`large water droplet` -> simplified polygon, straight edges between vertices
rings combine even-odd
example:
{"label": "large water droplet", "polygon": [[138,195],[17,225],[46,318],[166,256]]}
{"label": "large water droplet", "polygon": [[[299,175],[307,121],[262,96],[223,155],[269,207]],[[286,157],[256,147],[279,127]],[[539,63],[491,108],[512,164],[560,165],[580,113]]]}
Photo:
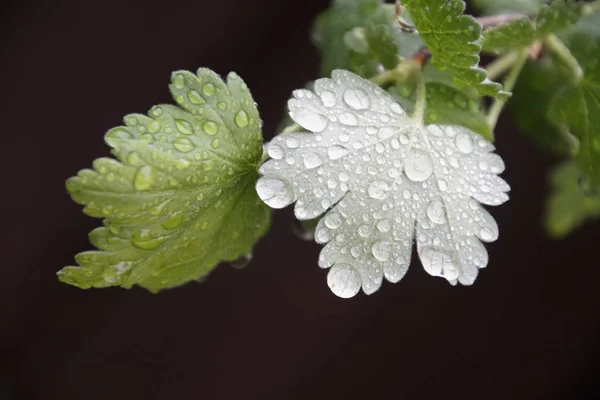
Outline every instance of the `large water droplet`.
{"label": "large water droplet", "polygon": [[167,238],[163,237],[154,238],[147,229],[143,229],[135,232],[132,236],[130,240],[133,245],[138,248],[145,250],[153,250],[159,247]]}
{"label": "large water droplet", "polygon": [[456,136],[455,142],[458,149],[460,151],[463,153],[467,154],[473,151],[473,142],[471,136],[465,133],[460,133],[460,134]]}
{"label": "large water droplet", "polygon": [[252,253],[247,253],[249,254],[244,255],[237,259],[229,263],[232,267],[239,270],[243,269],[247,267],[251,261],[253,256]]}
{"label": "large water droplet", "polygon": [[216,138],[211,141],[211,147],[214,149],[218,149],[220,146],[220,140],[217,138]]}
{"label": "large water droplet", "polygon": [[333,145],[328,148],[328,155],[330,159],[335,160],[340,158],[344,156],[348,153],[348,149],[340,145]]}
{"label": "large water droplet", "polygon": [[283,149],[278,145],[274,144],[270,144],[267,149],[268,155],[272,158],[278,160],[282,159],[283,158],[285,154]]}
{"label": "large water droplet", "polygon": [[345,103],[352,108],[356,110],[364,110],[370,107],[370,103],[369,96],[364,90],[360,89],[349,89],[344,92],[343,97]]}
{"label": "large water droplet", "polygon": [[382,181],[373,181],[368,188],[368,194],[371,198],[380,200],[386,198],[391,188],[386,182]]}
{"label": "large water droplet", "polygon": [[486,242],[492,242],[496,240],[498,236],[497,232],[495,232],[491,229],[486,227],[482,227],[479,232],[479,235],[478,235],[480,239]]}
{"label": "large water droplet", "polygon": [[178,130],[182,133],[187,135],[191,135],[193,132],[193,128],[191,124],[187,121],[183,120],[175,120],[176,126]]}
{"label": "large water droplet", "polygon": [[325,224],[328,228],[332,229],[336,229],[340,227],[343,221],[340,215],[335,213],[330,213],[325,216],[324,221]]}
{"label": "large water droplet", "polygon": [[303,155],[303,162],[305,167],[309,169],[313,169],[318,167],[322,165],[323,161],[321,157],[318,154],[310,152]]}
{"label": "large water droplet", "polygon": [[436,224],[443,224],[446,222],[446,218],[445,207],[441,201],[437,200],[433,200],[427,207],[426,213],[430,221]]}
{"label": "large water droplet", "polygon": [[361,288],[361,278],[359,272],[351,266],[347,264],[336,264],[330,268],[327,278],[327,282],[329,287],[336,296],[343,298],[349,298],[355,296]]}
{"label": "large water droplet", "polygon": [[183,224],[184,220],[184,212],[180,211],[174,214],[161,223],[161,226],[165,229],[170,230],[174,230],[178,228]]}
{"label": "large water droplet", "polygon": [[249,123],[249,119],[248,115],[245,110],[241,110],[236,113],[234,118],[235,120],[236,125],[241,128],[246,127]]}
{"label": "large water droplet", "polygon": [[156,133],[160,130],[161,126],[160,122],[156,120],[154,120],[150,122],[147,127],[149,132],[152,133]]}
{"label": "large water droplet", "polygon": [[357,126],[358,124],[358,119],[354,114],[350,113],[342,113],[339,117],[339,121],[343,124],[349,126]]}
{"label": "large water droplet", "polygon": [[392,103],[390,107],[393,112],[400,115],[404,115],[405,113],[404,111],[399,104],[394,102],[395,103]]}
{"label": "large water droplet", "polygon": [[206,83],[203,87],[203,93],[207,96],[211,96],[215,94],[216,90],[216,88],[214,84],[210,83]]}
{"label": "large water droplet", "polygon": [[187,138],[179,137],[181,138],[177,138],[174,142],[174,147],[179,151],[185,153],[192,151],[195,147],[194,143],[189,139]]}
{"label": "large water droplet", "polygon": [[333,107],[336,103],[336,97],[334,93],[326,90],[322,92],[320,96],[324,106],[327,107]]}
{"label": "large water droplet", "polygon": [[154,183],[156,173],[154,169],[149,165],[145,165],[138,169],[134,177],[134,188],[139,191],[142,191],[150,189]]}
{"label": "large water droplet", "polygon": [[205,102],[198,91],[192,89],[188,91],[187,95],[190,102],[194,104],[199,105],[205,104]]}
{"label": "large water droplet", "polygon": [[372,246],[371,251],[374,257],[379,261],[384,262],[388,260],[391,252],[391,246],[390,242],[383,240],[375,242]]}
{"label": "large water droplet", "polygon": [[436,249],[432,247],[427,247],[420,252],[420,258],[424,268],[431,276],[442,276],[450,281],[458,278],[458,269],[454,264],[451,256],[444,251]]}
{"label": "large water droplet", "polygon": [[385,233],[390,231],[392,227],[392,222],[388,219],[383,219],[377,222],[377,228],[380,232]]}
{"label": "large water droplet", "polygon": [[294,121],[303,127],[313,132],[317,133],[322,131],[327,127],[328,121],[326,117],[313,111],[304,109],[299,109],[289,113]]}
{"label": "large water droplet", "polygon": [[207,134],[212,135],[216,135],[218,132],[218,127],[217,123],[213,122],[214,121],[206,120],[203,125],[203,129]]}
{"label": "large water droplet", "polygon": [[275,178],[265,177],[261,177],[257,182],[256,189],[259,196],[269,207],[278,209],[283,208],[292,203],[294,199],[294,195],[290,185],[283,181]]}
{"label": "large water droplet", "polygon": [[406,159],[404,169],[405,173],[409,179],[415,182],[420,182],[429,178],[432,174],[434,165],[431,156],[427,153],[421,150],[413,148],[410,152]]}

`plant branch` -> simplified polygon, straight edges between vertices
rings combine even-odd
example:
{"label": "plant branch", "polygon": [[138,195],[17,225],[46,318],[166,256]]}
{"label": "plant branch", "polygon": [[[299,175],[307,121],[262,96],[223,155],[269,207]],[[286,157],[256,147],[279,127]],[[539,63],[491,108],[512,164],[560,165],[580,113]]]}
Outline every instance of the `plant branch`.
{"label": "plant branch", "polygon": [[476,18],[476,21],[481,25],[482,29],[486,29],[492,27],[509,23],[516,20],[523,18],[531,18],[525,14],[515,13],[508,13],[504,14],[489,16],[485,16]]}
{"label": "plant branch", "polygon": [[409,59],[401,62],[393,69],[385,71],[369,79],[371,82],[379,86],[383,86],[396,83],[405,81],[416,71],[420,71],[422,64],[418,60],[414,59]]}
{"label": "plant branch", "polygon": [[516,50],[505,54],[487,65],[488,77],[489,79],[494,80],[509,70],[514,64],[518,60],[519,54]]}
{"label": "plant branch", "polygon": [[[524,65],[528,56],[528,49],[522,49],[518,54],[517,60],[513,64],[509,74],[503,84],[503,90],[510,92],[513,88]],[[496,97],[490,109],[487,117],[487,121],[491,131],[493,133],[499,117],[508,99],[507,97]]]}
{"label": "plant branch", "polygon": [[426,84],[424,74],[419,70],[417,76],[418,82],[417,80],[417,85],[416,100],[414,112],[412,118],[418,121],[422,122],[424,118],[426,105]]}
{"label": "plant branch", "polygon": [[574,78],[577,83],[583,76],[583,71],[578,61],[572,54],[562,41],[554,34],[550,34],[543,40],[548,49],[554,53],[565,65],[571,69]]}

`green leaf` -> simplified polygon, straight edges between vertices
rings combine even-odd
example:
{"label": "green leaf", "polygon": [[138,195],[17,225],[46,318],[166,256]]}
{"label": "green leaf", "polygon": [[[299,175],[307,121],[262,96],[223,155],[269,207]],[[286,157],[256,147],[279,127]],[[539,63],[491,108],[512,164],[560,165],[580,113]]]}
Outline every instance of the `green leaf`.
{"label": "green leaf", "polygon": [[582,190],[587,184],[584,176],[575,163],[571,162],[567,162],[555,168],[551,174],[551,179],[552,191],[548,200],[546,215],[546,227],[550,235],[557,238],[561,238],[567,235],[588,220],[598,219],[600,216],[600,193],[590,189]]}
{"label": "green leaf", "polygon": [[566,141],[564,136],[556,125],[549,120],[548,111],[552,99],[567,79],[556,61],[551,57],[547,56],[535,62],[527,63],[522,70],[509,103],[512,114],[521,131],[537,144],[547,150],[560,155],[567,155],[571,149],[570,144]]}
{"label": "green leaf", "polygon": [[579,150],[575,158],[581,170],[589,176],[595,183],[600,183],[600,65],[599,61],[600,49],[600,37],[594,37],[576,31],[569,35],[568,44],[573,55],[578,61],[583,71],[583,77],[575,83],[568,85],[560,90],[553,99],[549,111],[549,116],[552,121],[567,130],[578,138],[580,143]]}
{"label": "green leaf", "polygon": [[341,68],[354,71],[367,78],[378,72],[379,65],[389,69],[395,66],[398,56],[407,57],[411,55],[421,47],[422,41],[418,36],[400,32],[396,27],[394,21],[394,5],[386,4],[381,0],[334,0],[331,7],[316,18],[312,36],[313,42],[321,52],[322,60],[321,74],[329,75],[333,69]]}
{"label": "green leaf", "polygon": [[187,71],[174,72],[170,92],[182,108],[170,105],[154,106],[147,115],[134,114],[124,117],[125,125],[108,130],[105,139],[118,159],[100,158],[94,162],[94,169],[85,169],[66,182],[68,190],[75,201],[86,206],[84,212],[92,217],[104,218],[104,227],[91,231],[90,240],[100,250],[81,253],[75,257],[80,267],[66,267],[58,273],[61,281],[83,288],[117,286],[129,288],[136,284],[155,292],[203,277],[221,261],[231,261],[250,253],[255,242],[266,233],[270,222],[270,212],[255,193],[255,185],[263,151],[259,114],[246,85],[235,73],[230,73],[226,83],[209,69],[200,69],[197,76]]}
{"label": "green leaf", "polygon": [[546,1],[547,0],[473,0],[469,2],[482,11],[482,14],[487,15],[494,15],[512,12],[516,13],[531,14],[535,14]]}
{"label": "green leaf", "polygon": [[[426,82],[426,98],[427,102],[425,112],[425,124],[454,125],[459,125],[464,126],[478,133],[490,141],[492,136],[491,130],[486,120],[481,103],[480,98],[472,93],[455,87],[447,83],[433,80]],[[390,89],[390,92],[409,114],[413,112],[416,99],[416,82],[415,79],[400,83]]]}
{"label": "green leaf", "polygon": [[485,31],[483,49],[486,51],[501,51],[513,50],[520,47],[526,47],[550,34],[558,32],[567,28],[577,22],[581,15],[581,4],[570,1],[558,0],[549,5],[542,5],[534,23],[526,16],[506,24],[493,27]]}
{"label": "green leaf", "polygon": [[461,0],[404,0],[403,2],[410,12],[417,30],[432,54],[432,61],[439,69],[448,70],[453,74],[455,83],[463,87],[476,87],[482,95],[509,95],[501,90],[501,85],[490,81],[485,70],[478,67],[480,50],[481,27],[473,17],[463,14],[465,3]]}

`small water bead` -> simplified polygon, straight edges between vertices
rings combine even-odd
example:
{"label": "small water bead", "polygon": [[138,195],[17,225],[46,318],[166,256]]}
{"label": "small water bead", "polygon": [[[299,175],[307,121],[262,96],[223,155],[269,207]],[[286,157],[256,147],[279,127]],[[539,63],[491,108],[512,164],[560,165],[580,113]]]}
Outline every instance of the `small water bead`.
{"label": "small water bead", "polygon": [[313,169],[318,167],[322,165],[323,161],[321,157],[318,154],[310,152],[303,155],[303,162],[305,167],[309,169]]}
{"label": "small water bead", "polygon": [[336,103],[336,97],[334,93],[326,90],[321,93],[320,97],[325,107],[333,107]]}
{"label": "small water bead", "polygon": [[331,160],[335,160],[340,158],[348,154],[348,149],[340,145],[333,145],[329,147],[327,151],[328,155]]}
{"label": "small water bead", "polygon": [[141,161],[141,159],[138,153],[136,152],[132,152],[128,154],[127,158],[127,162],[132,165],[136,165],[140,163]]}
{"label": "small water bead", "polygon": [[214,84],[209,82],[209,83],[204,84],[202,89],[203,93],[207,96],[212,96],[215,94],[216,90],[216,88]]}
{"label": "small water bead", "polygon": [[480,161],[479,164],[479,169],[483,171],[487,171],[488,169],[488,164],[484,161]]}
{"label": "small water bead", "polygon": [[298,110],[290,111],[290,115],[295,122],[308,130],[316,133],[321,132],[327,127],[328,121],[326,117],[320,114],[310,110],[304,109],[296,109]]}
{"label": "small water bead", "polygon": [[360,289],[361,285],[361,278],[358,271],[348,264],[336,264],[330,268],[327,278],[327,283],[332,292],[339,297],[344,298],[350,298],[356,295]]}
{"label": "small water bead", "polygon": [[466,154],[471,153],[473,150],[473,143],[472,139],[470,135],[465,133],[461,133],[456,136],[455,143],[459,151]]}
{"label": "small water bead", "polygon": [[437,200],[433,200],[428,206],[426,211],[427,217],[428,215],[429,220],[435,224],[444,224],[446,221],[446,214],[445,207],[441,201]]}
{"label": "small water bead", "polygon": [[260,198],[268,205],[272,208],[278,209],[283,208],[290,204],[294,199],[294,195],[290,186],[282,180],[268,177],[262,177],[257,181],[256,190]]}
{"label": "small water bead", "polygon": [[411,192],[407,189],[406,188],[403,192],[403,198],[406,200],[410,199],[411,195]]}
{"label": "small water bead", "polygon": [[332,190],[336,188],[338,183],[337,182],[335,179],[331,178],[327,181],[327,187]]}
{"label": "small water bead", "polygon": [[478,235],[480,239],[486,242],[491,242],[496,240],[497,238],[497,232],[492,231],[491,229],[486,227],[482,227],[479,232],[479,235]]}
{"label": "small water bead", "polygon": [[156,133],[160,131],[161,126],[160,122],[156,120],[152,120],[148,125],[148,131],[151,133]]}
{"label": "small water bead", "polygon": [[189,135],[193,134],[194,131],[192,126],[188,121],[175,119],[175,123],[178,130],[178,131],[184,134]]}
{"label": "small water bead", "polygon": [[176,139],[173,143],[174,147],[179,151],[185,153],[192,151],[195,147],[194,143],[190,140],[190,139],[181,137]]}
{"label": "small water bead", "polygon": [[187,96],[189,100],[192,104],[199,105],[205,104],[204,100],[198,91],[197,91],[193,89],[188,91]]}
{"label": "small water bead", "polygon": [[216,135],[218,132],[219,127],[217,123],[216,123],[212,121],[208,120],[204,122],[203,127],[204,132],[208,134],[209,135]]}
{"label": "small water bead", "polygon": [[421,150],[413,148],[409,153],[405,161],[404,172],[411,181],[418,182],[424,181],[432,175],[434,166],[431,156],[427,153]]}
{"label": "small water bead", "polygon": [[379,129],[373,126],[369,126],[367,127],[366,128],[366,133],[369,135],[373,135],[377,134],[378,130]]}
{"label": "small water bead", "polygon": [[241,128],[246,127],[249,123],[249,118],[247,113],[243,110],[239,110],[235,115],[234,119],[237,126]]}
{"label": "small water bead", "polygon": [[391,243],[385,240],[381,240],[374,243],[371,248],[372,255],[379,261],[384,262],[388,260],[391,252]]}
{"label": "small water bead", "polygon": [[395,179],[399,177],[400,175],[400,170],[398,170],[398,169],[393,167],[388,170],[388,176],[393,179]]}
{"label": "small water bead", "polygon": [[299,140],[293,137],[291,137],[286,139],[286,143],[287,147],[291,149],[295,149],[299,147]]}
{"label": "small water bead", "polygon": [[364,90],[360,89],[349,89],[344,92],[343,97],[345,103],[352,108],[356,110],[364,110],[369,108],[370,104],[369,96]]}
{"label": "small water bead", "polygon": [[388,194],[391,189],[387,182],[381,181],[373,181],[368,188],[368,195],[373,199],[381,200],[387,197]]}
{"label": "small water bead", "polygon": [[371,231],[371,228],[367,225],[360,225],[357,231],[359,235],[360,236],[364,238],[368,237]]}
{"label": "small water bead", "polygon": [[341,123],[348,126],[357,126],[358,124],[358,119],[355,114],[349,113],[344,113],[340,114],[339,119],[340,123]]}
{"label": "small water bead", "polygon": [[176,88],[181,89],[185,86],[185,77],[182,75],[184,74],[176,74],[174,77],[173,81]]}
{"label": "small water bead", "polygon": [[396,134],[397,134],[398,130],[397,128],[391,126],[387,126],[379,129],[377,135],[379,139],[384,140]]}
{"label": "small water bead", "polygon": [[394,103],[391,104],[390,108],[392,111],[393,112],[399,115],[404,115],[405,113],[404,111],[399,104],[394,102]]}
{"label": "small water bead", "polygon": [[284,150],[279,146],[275,144],[272,144],[268,146],[268,150],[267,151],[269,156],[275,160],[279,160],[283,158],[285,154]]}
{"label": "small water bead", "polygon": [[441,179],[437,181],[438,185],[438,188],[442,191],[446,191],[448,189],[448,185],[446,181],[442,179]]}
{"label": "small water bead", "polygon": [[350,180],[350,176],[348,172],[343,171],[339,173],[339,178],[341,182],[346,182]]}
{"label": "small water bead", "polygon": [[338,138],[340,141],[345,143],[349,141],[350,137],[349,134],[343,131],[338,135]]}
{"label": "small water bead", "polygon": [[216,139],[213,139],[211,143],[211,147],[214,149],[218,149],[220,146],[220,142],[218,138],[214,138]]}

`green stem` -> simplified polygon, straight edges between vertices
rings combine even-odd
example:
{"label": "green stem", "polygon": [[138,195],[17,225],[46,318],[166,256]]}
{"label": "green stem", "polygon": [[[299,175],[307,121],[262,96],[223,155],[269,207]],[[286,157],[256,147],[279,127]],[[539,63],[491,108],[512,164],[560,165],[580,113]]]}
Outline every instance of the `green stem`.
{"label": "green stem", "polygon": [[[527,49],[522,49],[518,54],[517,60],[513,64],[509,74],[503,84],[503,90],[507,92],[511,92],[526,61],[528,54]],[[487,116],[487,121],[493,136],[493,132],[498,121],[498,119],[508,99],[507,97],[496,97],[491,107]]]}
{"label": "green stem", "polygon": [[405,81],[417,71],[420,71],[422,65],[412,60],[404,60],[397,65],[394,69],[385,71],[369,79],[371,82],[379,86],[385,86],[387,85]]}
{"label": "green stem", "polygon": [[488,77],[490,80],[494,80],[502,75],[512,67],[519,57],[519,53],[517,51],[513,51],[505,54],[487,65]]}
{"label": "green stem", "polygon": [[426,84],[424,74],[420,70],[417,76],[418,82],[417,80],[416,100],[414,112],[412,116],[412,119],[419,121],[423,123],[425,113],[426,103]]}
{"label": "green stem", "polygon": [[570,68],[573,74],[575,81],[578,82],[583,76],[583,71],[577,60],[570,51],[560,39],[554,34],[550,34],[543,40],[548,49],[552,51],[566,66]]}

